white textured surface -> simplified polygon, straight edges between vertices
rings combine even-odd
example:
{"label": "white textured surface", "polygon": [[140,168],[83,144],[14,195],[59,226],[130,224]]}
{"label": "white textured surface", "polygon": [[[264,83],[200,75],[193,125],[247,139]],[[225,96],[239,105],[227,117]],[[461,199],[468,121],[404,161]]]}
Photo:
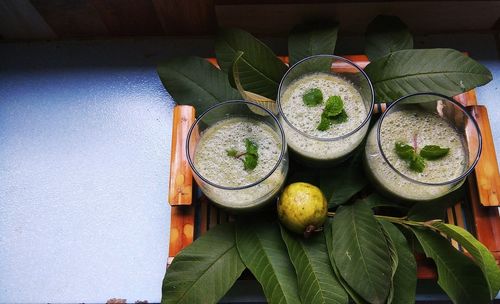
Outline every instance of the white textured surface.
{"label": "white textured surface", "polygon": [[0,73],[0,302],[103,302],[112,297],[126,298],[131,303],[137,300],[160,301],[161,285],[167,258],[170,210],[167,203],[172,101],[163,88],[153,68],[80,68]]}

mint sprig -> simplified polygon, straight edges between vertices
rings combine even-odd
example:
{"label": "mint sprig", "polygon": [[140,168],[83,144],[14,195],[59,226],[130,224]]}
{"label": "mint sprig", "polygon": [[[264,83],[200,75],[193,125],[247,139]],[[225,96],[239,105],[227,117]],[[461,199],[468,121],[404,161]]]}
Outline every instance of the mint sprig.
{"label": "mint sprig", "polygon": [[305,93],[302,98],[305,105],[311,107],[321,104],[323,101],[323,95],[320,89],[316,88],[312,88]]}
{"label": "mint sprig", "polygon": [[228,149],[226,150],[227,156],[232,157],[239,159],[244,156],[245,157],[241,160],[243,161],[244,169],[247,171],[255,169],[258,163],[258,148],[257,144],[249,139],[245,139],[245,145],[246,151],[244,152],[239,152],[235,149],[234,148]]}
{"label": "mint sprig", "polygon": [[344,109],[343,99],[339,96],[330,96],[327,101],[324,109],[321,115],[321,119],[317,129],[321,131],[324,131],[330,128],[331,124],[339,124],[347,121],[348,117]]}
{"label": "mint sprig", "polygon": [[425,160],[435,160],[443,157],[447,155],[450,149],[448,148],[442,148],[436,145],[426,145],[421,149],[419,154],[416,153],[416,148],[402,142],[395,142],[395,151],[399,158],[405,160],[409,162],[409,168],[414,171],[421,173],[423,172],[426,166]]}
{"label": "mint sprig", "polygon": [[434,145],[426,145],[421,149],[420,154],[423,157],[429,160],[433,160],[441,158],[447,155],[450,149],[448,148],[441,148],[440,146]]}

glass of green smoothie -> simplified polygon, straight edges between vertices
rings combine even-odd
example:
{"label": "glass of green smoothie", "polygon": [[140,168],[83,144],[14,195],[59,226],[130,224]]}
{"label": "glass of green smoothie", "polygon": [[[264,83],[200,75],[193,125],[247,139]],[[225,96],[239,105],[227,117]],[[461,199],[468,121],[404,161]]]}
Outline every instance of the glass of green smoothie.
{"label": "glass of green smoothie", "polygon": [[334,165],[346,159],[362,141],[367,132],[374,104],[374,95],[373,88],[369,79],[362,69],[349,60],[342,57],[331,55],[317,55],[303,59],[291,67],[283,77],[279,87],[278,99],[279,119],[283,126],[286,136],[288,145],[294,158],[305,165],[315,167],[322,167]]}
{"label": "glass of green smoothie", "polygon": [[371,130],[368,136],[365,151],[365,168],[368,175],[377,188],[387,195],[405,201],[431,201],[441,197],[460,187],[466,178],[473,170],[479,159],[481,151],[481,135],[477,123],[461,104],[449,97],[434,93],[418,93],[403,97],[392,103],[382,115],[377,123]]}
{"label": "glass of green smoothie", "polygon": [[287,147],[283,130],[278,120],[270,111],[255,103],[238,100],[234,100],[216,104],[200,115],[190,129],[187,138],[187,158],[195,180],[202,191],[210,200],[222,207],[231,209],[236,211],[254,209],[261,206],[270,201],[277,195],[284,183],[288,169],[288,160]]}

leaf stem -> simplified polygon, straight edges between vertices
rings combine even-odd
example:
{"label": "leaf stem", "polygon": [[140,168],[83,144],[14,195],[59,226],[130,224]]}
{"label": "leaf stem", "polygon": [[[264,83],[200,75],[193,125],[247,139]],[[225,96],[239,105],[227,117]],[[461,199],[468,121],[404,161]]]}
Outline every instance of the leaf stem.
{"label": "leaf stem", "polygon": [[[424,227],[436,230],[436,228],[432,226],[432,223],[439,221],[438,219],[424,222],[420,222],[416,221],[408,220],[407,217],[395,217],[379,215],[374,215],[377,219],[381,219],[386,221],[405,226],[409,226]],[[332,217],[337,213],[333,212],[329,212],[326,214],[330,217]]]}

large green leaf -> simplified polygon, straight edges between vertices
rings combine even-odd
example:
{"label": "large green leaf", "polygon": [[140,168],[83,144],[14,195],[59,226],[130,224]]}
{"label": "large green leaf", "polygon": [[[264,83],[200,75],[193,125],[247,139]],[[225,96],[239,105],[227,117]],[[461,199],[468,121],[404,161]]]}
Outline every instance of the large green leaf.
{"label": "large green leaf", "polygon": [[481,269],[486,277],[490,288],[490,297],[493,299],[498,293],[500,289],[500,270],[496,262],[494,257],[488,249],[466,230],[460,227],[440,222],[431,224],[441,232],[457,241],[459,244],[469,252]]}
{"label": "large green leaf", "polygon": [[277,95],[278,87],[282,77],[287,70],[287,66],[280,60],[276,56],[271,49],[247,32],[239,29],[220,29],[217,35],[215,43],[215,50],[218,63],[222,70],[229,72],[232,66],[232,63],[239,51],[244,53],[238,63],[239,76],[242,86],[246,90],[269,98],[275,100]]}
{"label": "large green leaf", "polygon": [[174,259],[167,271],[163,281],[161,304],[174,303],[217,303],[219,300],[230,288],[243,271],[245,267],[237,251],[235,240],[235,230],[233,224],[223,224],[213,228],[179,253]]}
{"label": "large green leaf", "polygon": [[219,70],[206,60],[198,57],[181,57],[162,63],[157,67],[157,71],[160,78],[167,91],[170,93],[177,104],[194,106],[198,115],[202,113],[211,106],[219,102],[234,99],[240,99],[239,93],[229,85],[227,78],[227,74]]}
{"label": "large green leaf", "polygon": [[297,280],[294,268],[291,262],[285,245],[281,236],[279,225],[275,222],[257,221],[259,220],[249,221],[239,220],[237,223],[237,230],[236,235],[238,251],[244,263],[250,270],[262,286],[266,297],[269,303],[301,303],[299,297]]}
{"label": "large green leaf", "polygon": [[288,41],[289,63],[292,65],[305,58],[313,55],[324,54],[333,54],[337,40],[338,24],[326,23],[318,23],[314,24],[302,24],[295,27],[290,34]]}
{"label": "large green leaf", "polygon": [[413,38],[408,28],[398,17],[394,16],[379,15],[375,19],[371,21],[367,28],[366,35],[366,39],[365,52],[371,61],[396,51],[413,48]]}
{"label": "large green leaf", "polygon": [[364,149],[358,149],[355,153],[352,158],[332,170],[323,170],[320,176],[320,187],[328,201],[329,208],[335,207],[343,204],[349,201],[349,199],[364,188],[368,183],[363,173],[362,154],[364,153]]}
{"label": "large green leaf", "polygon": [[324,226],[324,231],[326,242],[328,253],[330,260],[330,264],[332,268],[337,279],[352,300],[357,304],[368,304],[365,300],[352,289],[342,277],[338,269],[335,264],[335,262],[332,257],[333,248],[336,241],[332,238],[332,231],[331,227],[332,219],[328,218]]}
{"label": "large green leaf", "polygon": [[334,262],[344,280],[351,286],[353,290],[367,301],[371,303],[385,303],[390,289],[392,268],[389,249],[383,232],[372,211],[369,206],[361,201],[357,201],[356,203],[339,207],[331,225],[333,245],[330,257]]}
{"label": "large green leaf", "polygon": [[387,304],[391,304],[393,302],[395,290],[394,282],[394,278],[396,271],[398,267],[399,261],[398,253],[397,253],[395,245],[392,239],[386,230],[383,226],[379,221],[382,230],[389,249],[390,260],[391,264],[391,281],[389,293],[387,299]]}
{"label": "large green leaf", "polygon": [[426,256],[433,259],[437,267],[438,277],[438,284],[448,295],[454,303],[490,303],[490,291],[486,280],[480,268],[468,257],[459,252],[451,245],[449,241],[437,233],[427,229],[422,229],[411,227],[413,232],[422,246]]}
{"label": "large green leaf", "polygon": [[450,49],[417,49],[415,50],[401,50],[377,59],[370,63],[365,69],[374,86],[378,102],[388,102],[408,94],[419,92],[437,92],[449,96],[453,96],[490,82],[492,78],[491,72],[481,64],[460,52]]}
{"label": "large green leaf", "polygon": [[288,249],[289,255],[297,274],[300,297],[303,303],[348,303],[348,295],[340,284],[336,277],[330,264],[324,234],[320,232],[305,240],[302,236],[291,235],[285,228],[281,227],[282,236]]}
{"label": "large green leaf", "polygon": [[396,250],[398,258],[398,263],[396,271],[393,277],[393,287],[394,293],[391,302],[399,304],[408,303],[410,304],[415,303],[416,288],[417,282],[417,267],[414,255],[411,250],[405,237],[399,229],[394,226],[394,224],[384,221],[380,221],[387,234],[390,238]]}

